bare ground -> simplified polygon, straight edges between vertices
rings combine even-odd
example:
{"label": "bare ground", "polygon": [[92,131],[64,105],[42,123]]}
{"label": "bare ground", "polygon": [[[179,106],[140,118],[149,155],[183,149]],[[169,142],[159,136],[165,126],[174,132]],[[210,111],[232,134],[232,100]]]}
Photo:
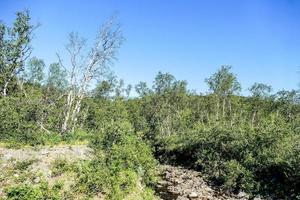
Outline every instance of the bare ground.
{"label": "bare ground", "polygon": [[44,146],[35,148],[29,147],[18,149],[13,149],[2,147],[0,147],[0,198],[4,196],[4,188],[20,183],[35,184],[39,183],[42,179],[47,181],[50,185],[55,183],[58,181],[63,181],[67,190],[74,181],[74,174],[62,174],[54,176],[52,170],[54,162],[58,160],[62,160],[68,163],[76,162],[84,160],[90,159],[91,151],[86,145],[59,145],[57,146]]}

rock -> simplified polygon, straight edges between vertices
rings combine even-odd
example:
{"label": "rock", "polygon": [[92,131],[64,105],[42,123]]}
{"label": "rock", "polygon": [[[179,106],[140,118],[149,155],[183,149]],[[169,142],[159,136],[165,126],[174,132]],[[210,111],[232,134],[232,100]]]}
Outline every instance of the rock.
{"label": "rock", "polygon": [[178,184],[180,184],[184,182],[180,179],[174,179],[174,182]]}
{"label": "rock", "polygon": [[[241,192],[237,195],[226,193],[221,192],[220,190],[210,187],[208,183],[206,183],[204,179],[199,172],[192,170],[186,169],[181,167],[177,167],[165,165],[166,166],[162,166],[161,179],[158,183],[156,189],[157,195],[163,200],[244,200],[249,199],[249,195],[245,192]],[[258,198],[257,200],[262,200]]]}
{"label": "rock", "polygon": [[165,186],[168,185],[168,181],[161,180],[156,183],[159,185]]}
{"label": "rock", "polygon": [[204,189],[208,192],[213,192],[213,189],[209,187],[207,187]]}
{"label": "rock", "polygon": [[179,195],[181,193],[181,189],[177,187],[169,186],[167,189],[169,193],[173,194],[174,195]]}
{"label": "rock", "polygon": [[180,196],[175,200],[189,200],[189,198],[181,196]]}
{"label": "rock", "polygon": [[192,191],[192,189],[190,188],[186,188],[188,189],[184,189],[183,193],[186,194],[190,194]]}
{"label": "rock", "polygon": [[247,198],[250,196],[246,193],[241,191],[241,192],[238,193],[237,197],[240,198]]}
{"label": "rock", "polygon": [[52,175],[52,171],[50,169],[47,174],[48,177],[51,177]]}
{"label": "rock", "polygon": [[194,199],[198,197],[198,194],[195,192],[191,192],[189,195],[190,200],[191,199]]}
{"label": "rock", "polygon": [[12,175],[16,178],[18,178],[20,176],[17,174]]}
{"label": "rock", "polygon": [[40,182],[40,177],[36,177],[33,181],[35,184],[36,182],[36,184]]}

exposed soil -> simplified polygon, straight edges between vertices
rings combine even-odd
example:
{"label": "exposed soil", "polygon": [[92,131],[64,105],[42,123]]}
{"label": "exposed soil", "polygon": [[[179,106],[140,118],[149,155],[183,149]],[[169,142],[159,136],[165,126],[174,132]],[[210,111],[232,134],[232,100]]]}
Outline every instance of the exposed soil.
{"label": "exposed soil", "polygon": [[69,163],[90,159],[91,154],[90,152],[91,150],[85,145],[61,145],[52,147],[48,146],[45,146],[37,148],[27,147],[19,149],[13,149],[1,147],[0,148],[0,199],[5,196],[4,192],[4,188],[20,183],[20,182],[25,183],[32,185],[37,184],[43,179],[47,181],[51,185],[55,184],[56,182],[61,180],[64,181],[64,188],[67,192],[71,186],[74,182],[74,174],[66,173],[58,175],[54,175],[52,171],[53,166],[53,162],[59,160],[63,160]]}
{"label": "exposed soil", "polygon": [[89,159],[90,155],[90,149],[85,145],[63,145],[61,146],[55,146],[51,147],[45,146],[38,148],[32,148],[12,149],[0,147],[0,164],[1,168],[5,168],[7,165],[14,164],[18,162],[29,160],[34,160],[34,161],[31,167],[31,171],[37,171],[41,172],[46,176],[51,175],[51,163],[57,159],[64,159],[68,161],[75,161],[79,159],[86,160],[84,159]]}

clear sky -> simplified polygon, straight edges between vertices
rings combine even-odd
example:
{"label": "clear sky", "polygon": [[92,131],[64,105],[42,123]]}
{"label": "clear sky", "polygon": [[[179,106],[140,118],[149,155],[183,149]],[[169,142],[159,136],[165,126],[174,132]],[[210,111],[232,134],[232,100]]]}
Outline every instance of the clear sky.
{"label": "clear sky", "polygon": [[26,8],[30,10],[33,24],[39,22],[43,25],[35,31],[34,48],[33,55],[44,59],[47,64],[56,61],[55,53],[63,52],[68,33],[72,31],[77,31],[84,37],[92,42],[99,26],[113,13],[118,12],[119,19],[126,39],[118,55],[118,60],[112,68],[114,72],[128,84],[134,84],[142,80],[151,84],[157,71],[169,72],[179,79],[188,81],[190,89],[195,89],[199,92],[207,91],[204,80],[217,70],[222,64],[233,65],[233,72],[237,74],[243,89],[243,94],[255,82],[260,82],[272,85],[275,91],[281,89],[297,89],[300,81],[300,14],[300,0],[168,0],[47,0],[0,0],[0,19],[9,25],[15,18],[15,12]]}

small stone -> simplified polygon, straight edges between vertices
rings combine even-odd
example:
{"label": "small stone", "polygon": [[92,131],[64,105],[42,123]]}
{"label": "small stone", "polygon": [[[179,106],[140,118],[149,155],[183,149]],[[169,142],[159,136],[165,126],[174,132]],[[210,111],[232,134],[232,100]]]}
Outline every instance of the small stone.
{"label": "small stone", "polygon": [[240,198],[244,198],[250,196],[246,193],[241,191],[241,192],[238,193],[237,197]]}
{"label": "small stone", "polygon": [[260,196],[256,196],[253,200],[261,200],[262,198]]}
{"label": "small stone", "polygon": [[213,189],[209,187],[205,187],[205,190],[208,192],[213,192]]}
{"label": "small stone", "polygon": [[174,182],[178,184],[180,184],[184,182],[180,179],[174,179]]}
{"label": "small stone", "polygon": [[168,185],[170,184],[166,181],[162,180],[160,181],[158,181],[157,184],[160,185],[164,185],[162,186]]}
{"label": "small stone", "polygon": [[38,177],[34,179],[33,182],[35,183],[39,183],[40,182],[40,178]]}
{"label": "small stone", "polygon": [[175,195],[179,195],[180,193],[180,188],[175,187],[171,186],[170,185],[167,189],[168,192]]}
{"label": "small stone", "polygon": [[186,197],[180,196],[175,200],[190,200]]}
{"label": "small stone", "polygon": [[49,170],[47,176],[50,177],[52,176],[52,172],[53,171]]}
{"label": "small stone", "polygon": [[198,196],[199,195],[195,192],[191,192],[189,195],[189,198],[194,199],[192,198],[197,198]]}
{"label": "small stone", "polygon": [[17,174],[12,175],[17,178],[20,176]]}
{"label": "small stone", "polygon": [[187,195],[191,193],[192,191],[192,189],[191,188],[188,188],[184,189],[183,193]]}

